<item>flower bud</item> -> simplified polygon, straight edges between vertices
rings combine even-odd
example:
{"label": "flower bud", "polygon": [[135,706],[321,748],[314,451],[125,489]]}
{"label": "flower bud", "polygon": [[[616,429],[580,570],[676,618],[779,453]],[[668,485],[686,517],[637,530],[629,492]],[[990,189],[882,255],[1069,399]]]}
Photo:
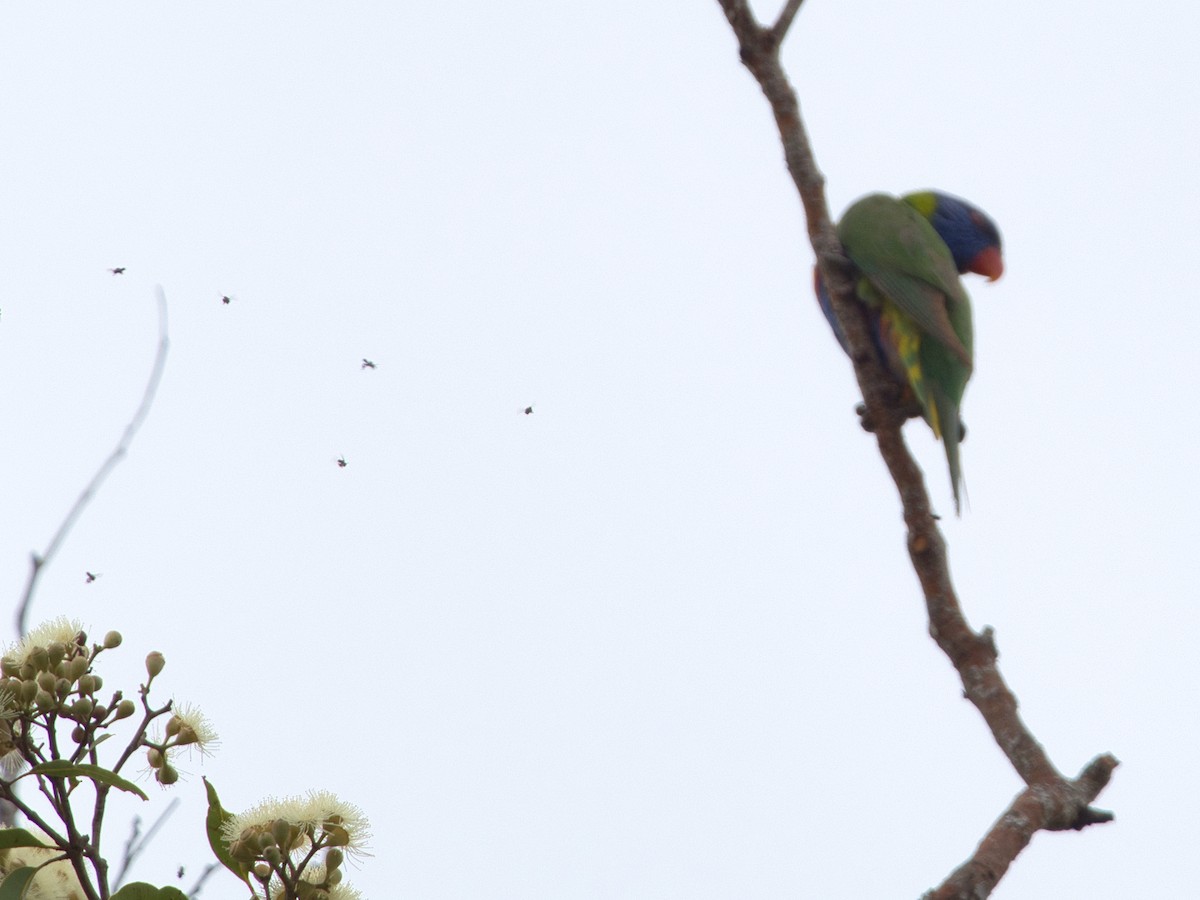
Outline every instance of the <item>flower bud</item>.
{"label": "flower bud", "polygon": [[271,868],[264,862],[259,862],[254,865],[253,871],[256,877],[260,880],[265,880],[271,875]]}
{"label": "flower bud", "polygon": [[87,738],[87,729],[80,725],[77,725],[72,731],[71,737],[74,742],[81,745]]}
{"label": "flower bud", "polygon": [[36,682],[41,690],[48,691],[54,691],[56,681],[55,676],[50,671],[40,671],[36,677]]}
{"label": "flower bud", "polygon": [[90,663],[86,656],[81,654],[76,656],[71,659],[67,677],[74,681],[78,679],[88,670]]}
{"label": "flower bud", "polygon": [[35,647],[29,655],[29,659],[38,671],[45,671],[51,668],[50,658],[45,647]]}
{"label": "flower bud", "polygon": [[155,747],[149,747],[147,751],[147,761],[151,768],[158,769],[164,764],[164,757],[161,751]]}
{"label": "flower bud", "polygon": [[324,861],[327,868],[331,873],[341,865],[344,859],[344,855],[342,851],[336,848],[332,848],[326,853]]}
{"label": "flower bud", "polygon": [[81,693],[86,694],[91,694],[95,692],[99,686],[97,683],[98,679],[95,675],[88,673],[80,676],[78,680],[78,688]]}
{"label": "flower bud", "polygon": [[123,639],[121,634],[117,631],[113,630],[108,632],[105,636],[103,642],[103,648],[111,650],[121,645]]}
{"label": "flower bud", "polygon": [[120,720],[133,715],[136,710],[136,706],[133,700],[128,699],[124,699],[119,702],[116,708],[115,720]]}
{"label": "flower bud", "polygon": [[271,831],[275,844],[284,847],[288,847],[291,842],[292,825],[286,820],[282,819],[276,819],[272,824]]}
{"label": "flower bud", "polygon": [[49,662],[51,667],[55,667],[65,659],[67,647],[61,642],[56,641],[49,644],[46,648]]}
{"label": "flower bud", "polygon": [[[259,851],[255,842],[245,833],[244,833],[232,841],[229,846],[229,852],[236,859],[242,862],[249,862],[256,859],[259,855]],[[266,872],[269,874],[269,867]]]}
{"label": "flower bud", "polygon": [[179,778],[179,773],[174,767],[165,763],[155,771],[155,777],[158,782],[163,785],[170,785],[176,783]]}
{"label": "flower bud", "polygon": [[156,677],[163,669],[165,665],[165,658],[161,652],[153,651],[147,655],[145,662],[146,668],[150,678]]}

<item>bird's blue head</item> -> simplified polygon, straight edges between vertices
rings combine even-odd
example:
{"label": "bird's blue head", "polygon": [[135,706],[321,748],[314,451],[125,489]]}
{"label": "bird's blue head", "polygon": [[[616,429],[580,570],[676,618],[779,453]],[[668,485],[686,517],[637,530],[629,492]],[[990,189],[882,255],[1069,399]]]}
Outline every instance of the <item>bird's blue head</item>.
{"label": "bird's blue head", "polygon": [[994,222],[983,212],[961,198],[937,191],[923,191],[906,195],[902,198],[928,220],[951,252],[959,273],[971,272],[983,275],[993,281],[1002,276],[1004,269],[1000,235]]}

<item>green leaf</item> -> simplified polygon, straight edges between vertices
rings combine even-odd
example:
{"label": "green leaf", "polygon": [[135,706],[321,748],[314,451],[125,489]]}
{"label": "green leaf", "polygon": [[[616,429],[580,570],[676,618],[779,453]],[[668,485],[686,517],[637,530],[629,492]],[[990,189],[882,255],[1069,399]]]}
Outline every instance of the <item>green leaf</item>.
{"label": "green leaf", "polygon": [[31,882],[38,872],[37,868],[27,866],[18,868],[4,878],[3,883],[0,883],[0,900],[23,900]]}
{"label": "green leaf", "polygon": [[231,855],[228,844],[222,834],[222,827],[227,820],[234,818],[232,814],[222,808],[216,790],[206,778],[202,778],[206,789],[209,806],[206,818],[206,829],[210,846],[219,862],[240,879],[248,884],[248,875],[249,869]]}
{"label": "green leaf", "polygon": [[0,850],[6,850],[21,847],[35,847],[44,848],[48,845],[30,832],[19,828],[2,828],[0,832]]}
{"label": "green leaf", "polygon": [[143,882],[137,882],[126,885],[112,895],[111,900],[187,900],[187,895],[178,889],[170,886],[161,888],[157,888],[150,884]]}
{"label": "green leaf", "polygon": [[147,801],[147,795],[133,783],[100,766],[89,764],[74,764],[64,760],[52,760],[34,767],[24,775],[41,775],[53,777],[87,778],[101,784],[134,794]]}

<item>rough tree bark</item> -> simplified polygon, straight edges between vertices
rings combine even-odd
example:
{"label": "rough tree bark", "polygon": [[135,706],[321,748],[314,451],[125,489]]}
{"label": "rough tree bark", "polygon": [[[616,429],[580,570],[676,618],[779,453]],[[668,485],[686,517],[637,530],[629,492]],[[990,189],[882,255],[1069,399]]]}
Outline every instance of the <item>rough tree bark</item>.
{"label": "rough tree bark", "polygon": [[770,103],[782,141],[786,163],[803,204],[809,235],[821,274],[830,289],[835,311],[850,344],[854,369],[881,454],[901,497],[910,557],[925,597],[930,634],[958,671],[965,695],[979,710],[999,746],[1027,786],[984,836],[972,856],[924,897],[928,900],[976,900],[989,896],[1012,862],[1039,830],[1076,830],[1113,819],[1112,813],[1089,806],[1109,780],[1118,762],[1110,753],[1095,757],[1074,780],[1062,775],[1017,714],[1017,700],[1000,675],[992,629],[975,632],[966,621],[950,579],[945,542],[936,522],[921,474],[900,433],[907,415],[893,406],[890,382],[874,358],[866,328],[853,297],[849,266],[840,246],[824,195],[824,179],[816,165],[800,113],[798,101],[782,67],[778,50],[804,0],[788,0],[777,21],[768,27],[758,23],[745,0],[718,0],[738,41],[741,60],[753,75]]}

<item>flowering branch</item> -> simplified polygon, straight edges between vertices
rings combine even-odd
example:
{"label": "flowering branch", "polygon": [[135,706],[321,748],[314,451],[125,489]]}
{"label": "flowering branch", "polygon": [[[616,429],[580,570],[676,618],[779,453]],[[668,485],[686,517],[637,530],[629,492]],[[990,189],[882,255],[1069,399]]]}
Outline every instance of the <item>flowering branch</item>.
{"label": "flowering branch", "polygon": [[[126,871],[174,807],[173,803],[143,837],[135,824],[113,885],[101,846],[107,799],[114,788],[148,800],[146,792],[118,772],[142,748],[155,780],[166,788],[181,777],[172,762],[181,751],[206,753],[218,742],[204,715],[186,703],[169,702],[157,707],[150,702],[151,686],[166,664],[161,652],[146,655],[147,680],[139,689],[143,717],[112,766],[98,765],[97,747],[115,734],[111,726],[134,715],[138,705],[115,691],[109,705],[96,700],[104,682],[92,667],[101,654],[122,644],[119,632],[108,632],[101,643],[90,646],[77,621],[61,618],[38,627],[0,657],[0,798],[8,801],[41,833],[15,828],[0,829],[0,898],[23,896],[32,886],[40,892],[28,896],[71,896],[97,900],[187,899],[177,888],[135,883],[119,887]],[[259,900],[359,900],[360,894],[345,882],[344,859],[368,854],[369,826],[361,810],[325,791],[311,791],[306,798],[265,802],[240,816],[224,811],[211,784],[205,784],[210,799],[206,826],[216,859],[247,885]],[[32,777],[54,816],[45,816],[15,792],[15,782]],[[87,782],[94,790],[90,820],[80,814],[77,788]],[[214,869],[210,865],[193,887],[194,896]],[[48,750],[31,738],[44,736]],[[162,729],[150,727],[166,716]],[[68,757],[64,747],[79,745]]]}
{"label": "flowering branch", "polygon": [[874,357],[866,328],[853,295],[849,266],[840,246],[824,194],[824,179],[816,165],[793,90],[780,63],[779,48],[801,3],[789,0],[774,27],[759,25],[745,0],[718,0],[738,41],[741,61],[753,74],[771,106],[782,141],[786,163],[804,206],[808,230],[820,273],[831,293],[833,308],[849,344],[855,372],[881,455],[897,488],[902,503],[910,558],[924,592],[930,633],[958,671],[967,698],[978,708],[999,747],[1028,786],[984,839],[974,855],[930,896],[940,900],[984,898],[1037,831],[1076,828],[1112,820],[1112,814],[1089,806],[1108,781],[1118,762],[1110,754],[1097,757],[1075,781],[1063,777],[1017,714],[1017,700],[1000,675],[992,631],[974,632],[965,619],[950,579],[945,542],[936,521],[921,473],[900,434],[907,414],[890,403],[889,381]]}
{"label": "flowering branch", "polygon": [[[1,831],[6,851],[0,854],[0,897],[34,884],[51,896],[82,896],[92,900],[121,900],[123,890],[111,895],[107,862],[101,850],[107,798],[114,788],[148,800],[145,792],[118,772],[137,750],[145,746],[156,780],[165,787],[178,779],[178,773],[168,762],[168,756],[195,746],[202,751],[217,739],[202,715],[184,705],[177,708],[171,701],[156,709],[149,702],[150,686],[165,664],[160,653],[149,653],[146,663],[149,678],[141,688],[143,718],[113,766],[100,765],[99,746],[115,734],[114,725],[133,716],[137,705],[116,690],[107,704],[102,697],[103,680],[94,668],[103,653],[121,646],[122,636],[113,630],[100,643],[90,645],[78,622],[61,617],[35,629],[0,657],[0,795],[40,831],[40,835],[20,829]],[[16,782],[31,777],[53,816],[45,816],[17,793]],[[146,735],[151,723],[171,713],[160,737]],[[78,789],[86,782],[94,791],[89,815]],[[145,839],[127,854],[131,859],[145,844]]]}

